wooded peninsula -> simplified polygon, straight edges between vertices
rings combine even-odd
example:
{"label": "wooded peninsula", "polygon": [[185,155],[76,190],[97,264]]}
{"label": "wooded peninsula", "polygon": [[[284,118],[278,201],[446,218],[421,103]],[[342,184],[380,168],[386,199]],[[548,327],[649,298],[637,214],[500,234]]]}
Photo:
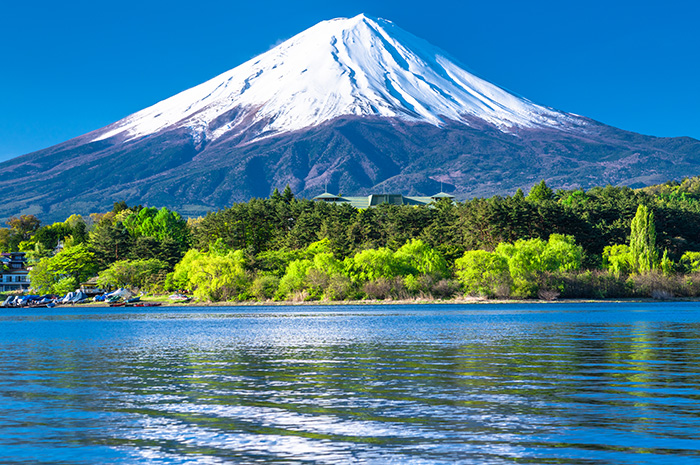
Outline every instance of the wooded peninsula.
{"label": "wooded peninsula", "polygon": [[584,190],[552,190],[542,181],[525,194],[520,190],[511,196],[474,199],[460,202],[445,198],[426,206],[382,204],[368,209],[296,198],[288,187],[266,199],[255,199],[187,220],[172,210],[115,203],[112,211],[84,216],[72,215],[63,222],[44,225],[34,215],[13,216],[0,231],[0,252],[25,251],[29,262],[32,293],[65,294],[91,278],[104,288],[127,287],[146,294],[165,294],[177,290],[191,292],[199,302],[351,300],[446,299],[468,296],[505,299],[610,298],[641,297],[695,297],[700,295],[700,177],[639,189],[609,186]]}

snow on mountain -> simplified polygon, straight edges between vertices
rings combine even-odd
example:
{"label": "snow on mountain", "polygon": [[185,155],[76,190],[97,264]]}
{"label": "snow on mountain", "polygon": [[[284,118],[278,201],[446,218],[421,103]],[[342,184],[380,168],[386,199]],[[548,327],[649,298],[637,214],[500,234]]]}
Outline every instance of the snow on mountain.
{"label": "snow on mountain", "polygon": [[587,124],[580,118],[538,105],[516,96],[469,73],[449,58],[445,52],[399,28],[389,21],[359,15],[352,18],[342,18],[321,22],[263,54],[202,84],[185,91],[114,123],[95,140],[121,135],[128,140],[152,134],[167,128],[188,128],[196,139],[213,140],[223,135],[254,131],[253,139],[314,126],[337,117],[346,115],[395,117],[439,126],[447,119],[469,124],[475,118],[483,120],[508,133],[515,127],[552,127],[565,129]]}

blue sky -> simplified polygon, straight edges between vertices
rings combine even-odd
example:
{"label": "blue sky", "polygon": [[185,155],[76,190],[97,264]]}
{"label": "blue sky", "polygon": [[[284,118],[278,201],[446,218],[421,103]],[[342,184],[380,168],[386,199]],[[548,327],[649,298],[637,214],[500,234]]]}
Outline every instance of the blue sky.
{"label": "blue sky", "polygon": [[655,136],[690,136],[700,139],[700,2],[667,0],[663,2],[592,0],[584,2],[540,1],[512,1],[378,0],[296,1],[263,0],[243,2],[122,0],[118,2],[76,1],[5,2],[0,18],[0,160],[41,149],[101,127],[224,72],[322,20],[363,13],[384,18],[444,49],[477,75],[538,103],[579,114],[625,129]]}

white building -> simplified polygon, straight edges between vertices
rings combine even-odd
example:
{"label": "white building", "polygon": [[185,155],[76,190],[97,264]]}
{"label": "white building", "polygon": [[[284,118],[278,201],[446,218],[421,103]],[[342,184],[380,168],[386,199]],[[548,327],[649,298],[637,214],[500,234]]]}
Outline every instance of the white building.
{"label": "white building", "polygon": [[27,289],[31,286],[26,265],[26,258],[24,252],[12,252],[10,253],[4,253],[0,254],[0,292],[7,292]]}

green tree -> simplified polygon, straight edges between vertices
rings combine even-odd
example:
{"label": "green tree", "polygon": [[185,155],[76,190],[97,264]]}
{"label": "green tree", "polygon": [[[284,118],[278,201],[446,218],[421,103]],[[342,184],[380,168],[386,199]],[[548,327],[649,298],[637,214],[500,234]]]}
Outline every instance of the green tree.
{"label": "green tree", "polygon": [[282,194],[282,198],[285,202],[290,203],[293,199],[294,201],[294,195],[289,184],[287,184]]}
{"label": "green tree", "polygon": [[403,268],[411,274],[423,274],[430,275],[437,279],[447,276],[449,272],[448,266],[446,261],[441,254],[428,245],[420,239],[411,239],[394,253],[394,258],[403,264]]}
{"label": "green tree", "polygon": [[531,297],[535,295],[539,285],[539,278],[545,273],[549,273],[573,271],[580,269],[583,253],[582,247],[577,245],[573,237],[556,234],[552,234],[546,242],[540,239],[519,240],[512,244],[508,243],[500,243],[494,252],[507,259],[511,277],[515,285],[514,293],[521,297]]}
{"label": "green tree", "polygon": [[11,232],[18,240],[18,242],[29,240],[32,236],[40,227],[40,221],[35,215],[22,215],[18,217],[12,217],[6,222],[10,227]]}
{"label": "green tree", "polygon": [[686,273],[695,273],[700,272],[700,252],[688,251],[681,256],[680,263]]}
{"label": "green tree", "polygon": [[634,271],[640,274],[645,274],[658,268],[659,264],[659,259],[658,252],[656,248],[656,231],[654,219],[654,213],[646,205],[640,204],[637,209],[636,214],[631,223],[630,246],[630,251],[632,259],[632,266]]}
{"label": "green tree", "polygon": [[147,260],[121,260],[113,263],[106,269],[99,273],[98,283],[102,288],[113,287],[134,287],[144,289],[152,282],[152,278],[163,272],[168,268],[168,264],[162,261],[155,259]]}
{"label": "green tree", "polygon": [[616,245],[606,246],[603,252],[603,260],[602,264],[604,269],[606,269],[616,276],[618,277],[624,274],[630,274],[634,269],[633,261],[629,246],[617,244]]}
{"label": "green tree", "polygon": [[223,255],[215,254],[205,254],[192,261],[188,283],[188,287],[194,290],[194,295],[199,299],[215,302],[235,299],[245,301],[248,297],[248,291],[252,280],[245,267],[245,253],[239,249]]}
{"label": "green tree", "polygon": [[56,286],[63,278],[73,278],[75,283],[80,283],[93,276],[97,269],[94,255],[85,244],[79,244],[75,246],[65,248],[53,257],[44,258],[35,265],[29,273],[32,287],[43,292],[57,292],[64,289],[61,287],[57,288]]}
{"label": "green tree", "polygon": [[278,290],[276,297],[279,299],[289,298],[296,292],[305,290],[308,286],[307,279],[307,275],[309,271],[313,266],[313,261],[308,259],[299,259],[291,262],[288,266],[285,275],[280,279]]}
{"label": "green tree", "polygon": [[547,186],[544,180],[539,183],[534,185],[528,193],[527,200],[534,203],[541,203],[546,201],[553,200],[554,196],[552,189]]}
{"label": "green tree", "polygon": [[198,260],[202,259],[206,254],[196,249],[189,249],[180,261],[175,267],[173,272],[169,274],[166,283],[166,289],[173,290],[188,289],[190,284],[190,279],[194,272],[194,263]]}
{"label": "green tree", "polygon": [[494,253],[482,250],[474,250],[465,252],[464,256],[455,261],[456,274],[466,293],[470,294],[485,295],[490,297],[497,296],[509,296],[513,282],[510,273],[508,261],[504,256]]}

